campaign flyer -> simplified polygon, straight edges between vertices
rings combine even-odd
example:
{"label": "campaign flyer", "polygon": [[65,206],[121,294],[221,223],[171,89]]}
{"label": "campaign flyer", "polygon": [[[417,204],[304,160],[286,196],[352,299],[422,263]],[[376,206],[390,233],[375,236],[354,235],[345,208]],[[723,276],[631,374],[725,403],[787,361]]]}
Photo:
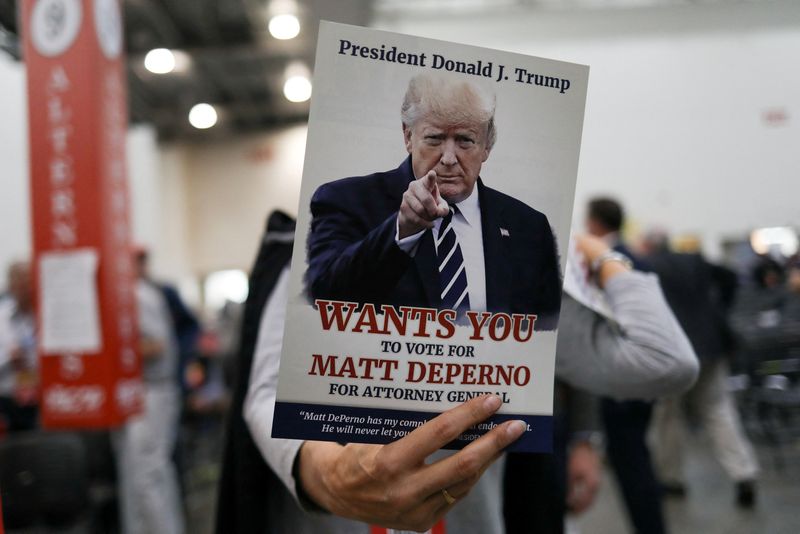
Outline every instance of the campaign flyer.
{"label": "campaign flyer", "polygon": [[272,437],[346,442],[385,443],[397,440],[442,412],[487,391],[499,395],[504,405],[494,417],[465,432],[447,448],[461,448],[506,419],[523,419],[529,429],[509,450],[540,452],[551,451],[555,351],[565,257],[569,236],[588,77],[587,66],[333,23],[320,24],[312,100]]}

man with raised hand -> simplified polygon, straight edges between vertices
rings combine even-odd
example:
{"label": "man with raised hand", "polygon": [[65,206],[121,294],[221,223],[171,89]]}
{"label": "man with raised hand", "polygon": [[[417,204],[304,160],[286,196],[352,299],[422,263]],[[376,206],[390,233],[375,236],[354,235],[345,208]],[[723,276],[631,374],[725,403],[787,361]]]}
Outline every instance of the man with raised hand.
{"label": "man with raised hand", "polygon": [[536,329],[556,329],[560,297],[560,274],[554,237],[546,216],[522,202],[485,185],[479,173],[490,155],[497,135],[494,118],[495,96],[476,84],[456,78],[425,74],[416,75],[409,83],[401,110],[403,138],[408,157],[397,169],[325,183],[315,193],[311,201],[312,222],[308,240],[308,269],[305,276],[309,296],[315,298],[449,309],[538,314]]}

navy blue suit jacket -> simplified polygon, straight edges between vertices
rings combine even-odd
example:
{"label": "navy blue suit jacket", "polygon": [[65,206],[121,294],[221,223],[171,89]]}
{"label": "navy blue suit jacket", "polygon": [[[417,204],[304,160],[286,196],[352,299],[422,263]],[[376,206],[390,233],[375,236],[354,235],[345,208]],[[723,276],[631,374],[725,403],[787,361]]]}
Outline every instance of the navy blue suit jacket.
{"label": "navy blue suit jacket", "polygon": [[[317,189],[311,200],[312,221],[308,241],[308,267],[305,279],[310,298],[438,308],[441,303],[438,274],[432,232],[425,231],[414,258],[403,252],[395,242],[397,216],[403,194],[414,177],[410,156],[397,169],[365,176],[347,178],[324,184]],[[534,313],[538,315],[536,330],[555,329],[560,306],[561,284],[557,250],[552,231],[546,216],[516,199],[485,186],[479,178],[477,183],[482,221],[487,309],[493,312]]]}

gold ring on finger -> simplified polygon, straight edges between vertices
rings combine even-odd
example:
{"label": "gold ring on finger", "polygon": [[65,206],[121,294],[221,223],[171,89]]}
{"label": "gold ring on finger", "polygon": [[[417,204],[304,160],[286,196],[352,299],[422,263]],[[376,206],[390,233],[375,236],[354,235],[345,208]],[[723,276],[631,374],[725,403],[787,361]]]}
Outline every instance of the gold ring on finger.
{"label": "gold ring on finger", "polygon": [[445,499],[448,505],[452,505],[456,502],[456,498],[453,497],[446,489],[442,489],[441,492]]}

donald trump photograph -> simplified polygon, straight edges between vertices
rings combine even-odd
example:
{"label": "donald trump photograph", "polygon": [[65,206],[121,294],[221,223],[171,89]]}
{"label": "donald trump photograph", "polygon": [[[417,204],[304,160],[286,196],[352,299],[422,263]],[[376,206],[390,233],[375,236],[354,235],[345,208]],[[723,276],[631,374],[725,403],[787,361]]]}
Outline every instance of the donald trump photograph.
{"label": "donald trump photograph", "polygon": [[[552,230],[545,214],[485,184],[481,169],[490,156],[497,137],[494,94],[477,84],[462,78],[423,73],[411,78],[401,106],[402,133],[407,157],[396,169],[327,182],[316,190],[310,204],[312,218],[307,243],[308,268],[304,277],[309,298],[457,310],[460,316],[466,310],[536,314],[536,330],[552,330],[557,327],[561,290],[558,254]],[[515,180],[536,180],[535,169],[528,174],[519,176]]]}

